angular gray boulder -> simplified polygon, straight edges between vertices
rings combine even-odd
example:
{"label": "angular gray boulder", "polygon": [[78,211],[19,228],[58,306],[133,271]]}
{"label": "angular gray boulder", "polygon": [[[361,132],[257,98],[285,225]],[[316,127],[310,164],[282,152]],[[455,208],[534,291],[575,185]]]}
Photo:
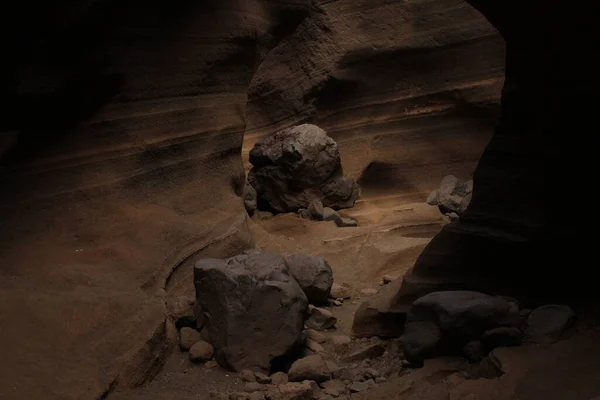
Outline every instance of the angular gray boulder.
{"label": "angular gray boulder", "polygon": [[519,325],[519,310],[515,305],[501,298],[487,295],[482,293],[467,291],[442,291],[431,293],[416,300],[408,312],[404,335],[404,349],[407,360],[413,364],[420,365],[424,359],[443,354],[459,352],[467,343],[480,339],[484,332],[498,327]]}
{"label": "angular gray boulder", "polygon": [[295,254],[284,257],[291,274],[296,280],[305,293],[310,304],[319,305],[323,305],[327,304],[333,282],[333,273],[331,268],[325,259],[321,257],[298,254]]}
{"label": "angular gray boulder", "polygon": [[253,166],[248,177],[250,183],[256,190],[259,197],[269,203],[272,208],[279,212],[294,212],[302,208],[307,209],[314,199],[320,200],[324,206],[338,209],[353,207],[359,193],[357,184],[353,179],[343,176],[339,151],[336,143],[324,130],[314,125],[304,124],[280,131],[257,142],[250,152],[250,161]]}
{"label": "angular gray boulder", "polygon": [[545,343],[556,341],[561,337],[565,330],[572,326],[575,320],[576,315],[572,308],[566,305],[546,305],[538,308],[531,312],[528,317],[525,332],[528,339],[534,342]]}
{"label": "angular gray boulder", "polygon": [[215,358],[222,367],[237,371],[247,369],[268,371],[273,358],[286,354],[301,338],[307,306],[307,298],[300,286],[291,275],[283,257],[273,254],[251,251],[228,259],[204,259],[197,262],[194,269],[194,278],[197,301],[206,316],[206,328],[211,343],[215,349]]}

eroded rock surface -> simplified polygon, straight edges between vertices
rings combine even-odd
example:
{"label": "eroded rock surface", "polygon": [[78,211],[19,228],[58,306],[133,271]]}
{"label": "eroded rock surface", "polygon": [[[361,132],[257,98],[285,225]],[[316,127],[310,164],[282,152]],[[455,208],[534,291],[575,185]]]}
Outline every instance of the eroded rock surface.
{"label": "eroded rock surface", "polygon": [[253,166],[249,174],[249,181],[256,190],[259,197],[266,201],[275,210],[281,212],[297,211],[302,208],[307,209],[315,198],[321,201],[323,206],[338,208],[352,207],[358,196],[358,186],[354,180],[343,175],[338,145],[325,131],[314,125],[304,124],[280,131],[257,142],[250,152],[250,161]]}

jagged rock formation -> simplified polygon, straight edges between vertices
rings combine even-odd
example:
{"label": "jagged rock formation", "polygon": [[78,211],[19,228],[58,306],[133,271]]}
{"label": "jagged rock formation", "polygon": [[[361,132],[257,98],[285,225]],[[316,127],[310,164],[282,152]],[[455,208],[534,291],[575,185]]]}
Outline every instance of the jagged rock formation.
{"label": "jagged rock formation", "polygon": [[343,175],[343,171],[337,143],[322,129],[314,125],[304,124],[280,131],[257,142],[250,152],[250,161],[253,166],[249,173],[248,179],[260,198],[277,212],[292,212],[304,208],[308,208],[312,201],[320,201],[322,205],[337,208],[348,208],[353,206],[359,194],[358,186],[354,180]]}

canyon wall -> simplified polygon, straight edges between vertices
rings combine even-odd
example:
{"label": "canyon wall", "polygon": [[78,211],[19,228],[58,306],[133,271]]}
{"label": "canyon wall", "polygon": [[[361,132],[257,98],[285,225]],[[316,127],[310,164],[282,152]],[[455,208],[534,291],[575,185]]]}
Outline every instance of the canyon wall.
{"label": "canyon wall", "polygon": [[503,76],[503,40],[479,13],[460,0],[378,1],[293,1],[225,0],[168,2],[160,0],[42,2],[32,18],[32,4],[2,4],[3,55],[0,97],[6,104],[0,123],[0,307],[2,371],[1,399],[43,398],[60,399],[100,398],[116,388],[142,385],[159,370],[173,333],[165,317],[165,299],[170,295],[191,294],[191,262],[200,255],[224,257],[252,245],[242,201],[243,171],[239,153],[243,145],[245,154],[255,139],[301,121],[319,124],[339,142],[346,171],[362,181],[364,196],[396,196],[402,201],[420,199],[449,172],[467,179],[489,137],[498,112],[498,95]]}
{"label": "canyon wall", "polygon": [[448,173],[469,179],[484,147],[488,142],[499,114],[499,98],[504,72],[504,41],[486,19],[466,2],[460,0],[376,1],[318,1],[319,8],[300,24],[294,33],[283,40],[267,55],[251,82],[247,112],[247,125],[243,153],[246,162],[249,149],[257,139],[290,125],[307,122],[321,126],[339,143],[345,171],[355,178],[361,178],[363,196],[395,196],[399,202],[421,201]]}

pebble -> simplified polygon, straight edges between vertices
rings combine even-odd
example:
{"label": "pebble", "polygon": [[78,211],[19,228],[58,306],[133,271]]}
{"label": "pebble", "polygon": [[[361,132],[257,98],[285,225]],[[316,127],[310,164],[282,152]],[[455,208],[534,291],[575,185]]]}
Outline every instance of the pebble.
{"label": "pebble", "polygon": [[260,372],[255,372],[254,374],[257,382],[263,384],[267,384],[271,383],[271,377],[270,377],[267,375]]}
{"label": "pebble", "polygon": [[212,358],[214,353],[214,349],[212,345],[204,341],[199,341],[192,346],[189,351],[189,359],[193,362],[209,361]]}
{"label": "pebble", "polygon": [[287,374],[283,372],[277,372],[270,376],[272,384],[277,385],[282,385],[287,384],[289,380]]}
{"label": "pebble", "polygon": [[256,382],[256,377],[253,371],[249,370],[244,370],[239,374],[241,379],[245,382]]}

